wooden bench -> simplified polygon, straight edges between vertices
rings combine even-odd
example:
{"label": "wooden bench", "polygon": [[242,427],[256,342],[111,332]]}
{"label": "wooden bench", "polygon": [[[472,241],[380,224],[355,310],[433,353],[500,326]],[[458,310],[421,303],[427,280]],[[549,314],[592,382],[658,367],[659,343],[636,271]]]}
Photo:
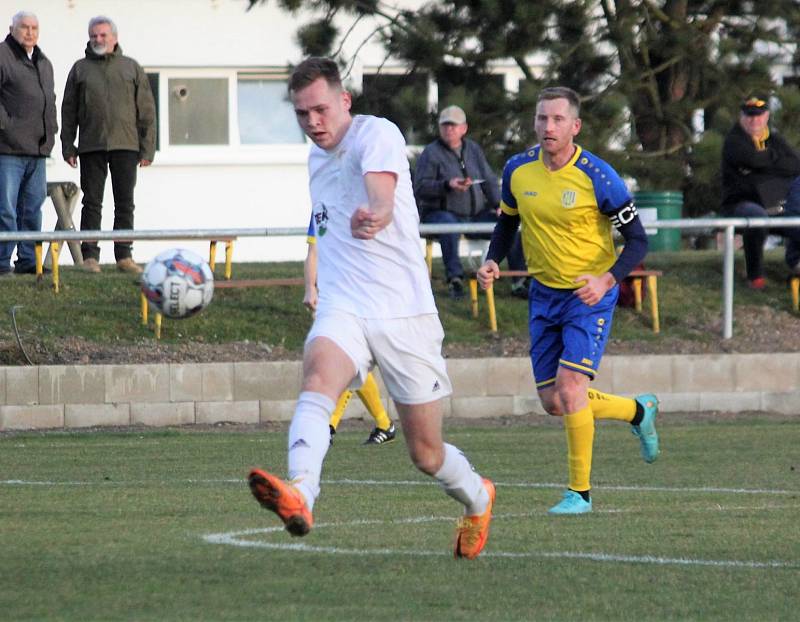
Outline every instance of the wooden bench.
{"label": "wooden bench", "polygon": [[[481,238],[469,238],[462,235],[459,241],[466,240],[468,246],[467,253],[467,259],[477,268],[482,262],[489,244],[489,240]],[[432,276],[433,266],[433,244],[436,240],[436,236],[425,236],[425,260],[430,278]]]}
{"label": "wooden bench", "polygon": [[[299,286],[303,286],[305,282],[304,277],[260,279],[246,279],[219,281],[215,281],[214,285],[215,289],[232,289],[256,287]],[[141,321],[143,325],[147,326],[149,307],[147,299],[144,294],[140,290],[140,309]],[[154,319],[154,330],[156,339],[160,339],[163,318],[161,313],[156,313]]]}
{"label": "wooden bench", "polygon": [[[657,270],[634,270],[626,278],[632,279],[635,301],[635,308],[637,312],[642,312],[642,285],[645,281],[650,301],[650,310],[654,334],[660,332],[660,322],[658,304],[657,280],[663,273]],[[497,332],[497,325],[495,303],[493,287],[489,287],[485,291],[489,316],[490,331]],[[478,319],[478,286],[477,279],[474,275],[469,282],[470,296],[472,307],[472,314],[474,318]],[[500,271],[500,278],[518,278],[529,277],[528,271]],[[800,290],[800,276],[797,280],[797,288],[795,292]],[[795,296],[793,292],[793,301]]]}

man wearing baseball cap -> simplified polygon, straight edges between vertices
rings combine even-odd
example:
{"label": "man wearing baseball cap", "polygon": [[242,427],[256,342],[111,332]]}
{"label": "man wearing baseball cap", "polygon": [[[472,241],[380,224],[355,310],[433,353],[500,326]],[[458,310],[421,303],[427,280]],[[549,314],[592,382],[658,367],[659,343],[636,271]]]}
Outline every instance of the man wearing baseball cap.
{"label": "man wearing baseball cap", "polygon": [[[414,178],[414,191],[422,222],[433,224],[450,224],[476,222],[496,222],[500,201],[499,184],[480,146],[476,142],[464,137],[468,130],[466,115],[462,107],[451,105],[441,110],[438,118],[439,138],[425,147],[417,163]],[[451,297],[458,299],[464,296],[464,270],[458,255],[459,234],[443,234],[438,236]],[[517,243],[508,258],[510,268],[514,270],[525,270],[521,244]],[[527,289],[524,284],[515,284],[522,294],[527,298]]]}
{"label": "man wearing baseball cap", "polygon": [[[760,218],[771,216],[800,216],[800,155],[777,133],[769,127],[769,99],[765,96],[750,96],[741,103],[739,119],[726,136],[722,152],[722,214],[733,217]],[[763,250],[768,230],[763,228],[751,228],[743,230],[743,239],[748,287],[761,291],[767,286],[763,273]],[[800,228],[777,228],[774,233],[785,236],[787,264],[794,273],[800,273]]]}

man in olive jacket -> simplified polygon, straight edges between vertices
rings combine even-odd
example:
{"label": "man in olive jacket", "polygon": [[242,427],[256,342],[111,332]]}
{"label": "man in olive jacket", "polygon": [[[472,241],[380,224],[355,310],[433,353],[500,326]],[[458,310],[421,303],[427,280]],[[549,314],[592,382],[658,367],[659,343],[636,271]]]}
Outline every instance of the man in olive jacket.
{"label": "man in olive jacket", "polygon": [[[42,222],[41,207],[46,198],[45,159],[51,152],[57,127],[53,73],[53,66],[38,46],[39,24],[37,17],[31,12],[20,12],[13,16],[9,34],[0,45],[0,231],[40,231]],[[16,245],[17,257],[14,268],[15,273],[35,273],[34,242],[1,242],[0,247],[0,277],[11,274],[11,257]]]}
{"label": "man in olive jacket", "polygon": [[[80,159],[80,181],[83,194],[81,230],[100,230],[106,176],[110,170],[115,204],[114,229],[134,229],[134,208],[133,193],[136,181],[136,166],[149,166],[155,154],[155,104],[146,74],[136,61],[123,55],[119,45],[117,27],[109,17],[97,16],[89,21],[89,39],[84,58],[74,63],[67,80],[62,107],[62,128],[61,135],[63,158],[74,168]],[[131,242],[117,241],[114,245],[115,260],[120,271],[138,274],[143,270],[132,261]],[[98,243],[84,240],[81,247],[84,259],[84,270],[95,273],[100,272]],[[78,127],[80,131],[78,147],[74,144]]]}

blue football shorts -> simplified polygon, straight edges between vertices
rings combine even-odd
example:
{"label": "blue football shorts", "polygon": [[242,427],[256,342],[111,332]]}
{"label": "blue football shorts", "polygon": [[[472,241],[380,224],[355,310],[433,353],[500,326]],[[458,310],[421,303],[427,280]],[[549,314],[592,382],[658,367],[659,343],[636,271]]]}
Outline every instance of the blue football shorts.
{"label": "blue football shorts", "polygon": [[531,342],[530,356],[537,389],[543,388],[554,383],[559,365],[580,372],[593,379],[598,369],[612,325],[613,313],[619,293],[619,286],[615,286],[594,306],[585,305],[575,294],[573,290],[556,289],[545,286],[532,278],[529,300],[529,330]]}

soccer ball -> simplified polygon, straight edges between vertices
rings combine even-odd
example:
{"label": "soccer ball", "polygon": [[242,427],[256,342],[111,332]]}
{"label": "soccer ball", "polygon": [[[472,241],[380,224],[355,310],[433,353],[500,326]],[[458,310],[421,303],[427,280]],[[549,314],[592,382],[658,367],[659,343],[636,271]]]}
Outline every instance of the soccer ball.
{"label": "soccer ball", "polygon": [[196,314],[206,307],[212,299],[214,287],[213,274],[207,262],[195,252],[185,249],[171,249],[161,253],[148,263],[143,273],[141,289],[153,309],[167,317],[177,319],[186,318]]}

